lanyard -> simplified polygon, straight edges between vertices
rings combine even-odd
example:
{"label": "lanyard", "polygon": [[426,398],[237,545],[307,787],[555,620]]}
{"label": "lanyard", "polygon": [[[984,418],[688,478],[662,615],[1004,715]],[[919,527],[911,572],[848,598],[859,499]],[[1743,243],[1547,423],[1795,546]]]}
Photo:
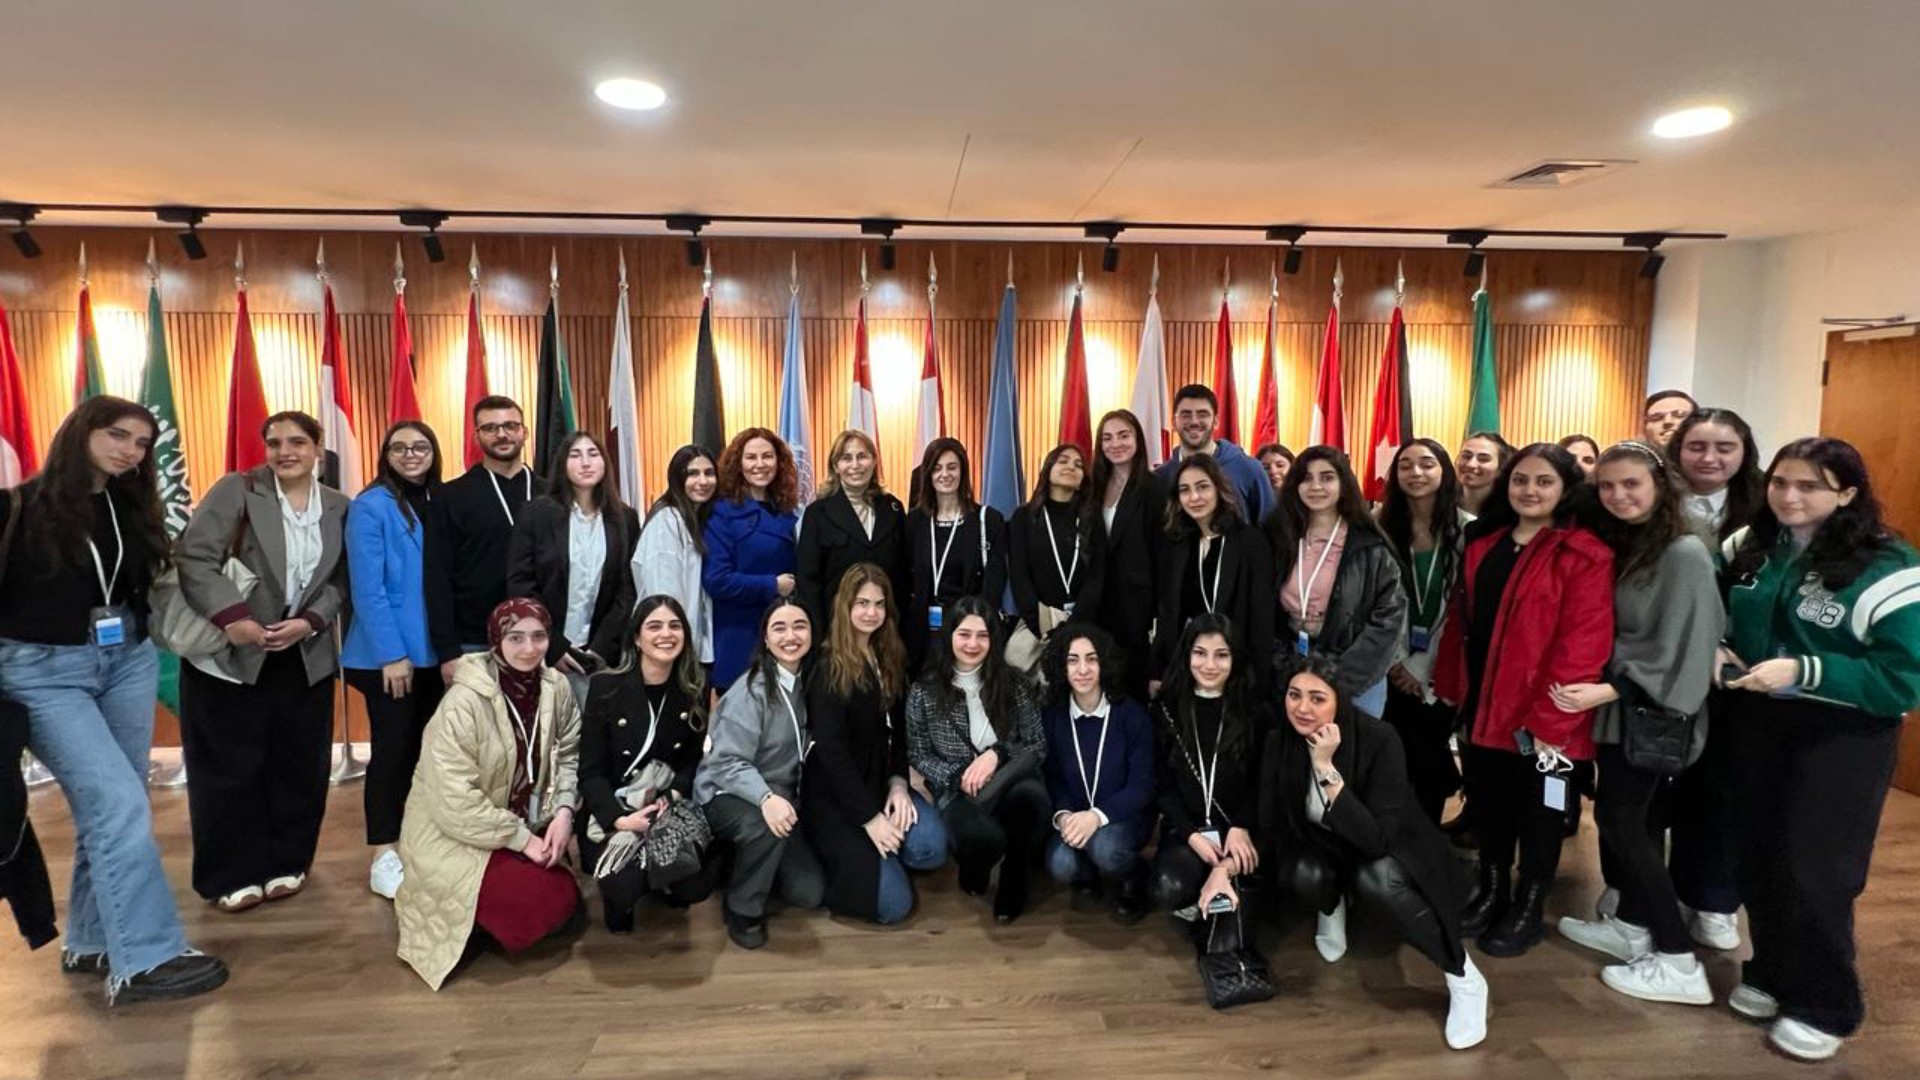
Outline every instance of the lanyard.
{"label": "lanyard", "polygon": [[116,584],[124,559],[124,538],[117,521],[117,511],[110,493],[105,498],[116,539],[116,554],[113,571],[111,577],[106,573],[97,546],[90,537],[88,542],[96,570],[97,577],[102,589],[102,603],[112,605],[112,588]]}
{"label": "lanyard", "polygon": [[[1212,828],[1212,815],[1214,808],[1215,781],[1225,726],[1225,717],[1223,712],[1220,732],[1216,734],[1216,742],[1206,771],[1203,775],[1195,768],[1196,778],[1201,786],[1204,815],[1207,827]],[[1197,719],[1190,715],[1190,725],[1193,733],[1194,747],[1197,755],[1200,751],[1200,739],[1197,726]]]}
{"label": "lanyard", "polygon": [[[1426,603],[1430,595],[1430,589],[1440,561],[1441,551],[1437,544],[1430,556],[1429,566],[1424,576],[1420,576],[1417,571],[1415,576],[1417,591],[1413,598],[1413,625],[1430,625],[1421,621],[1426,612]],[[1417,553],[1410,553],[1409,560],[1410,566],[1417,566]]]}
{"label": "lanyard", "polygon": [[1340,538],[1346,523],[1340,521],[1336,526],[1323,547],[1311,576],[1303,578],[1306,544],[1306,539],[1298,541],[1295,569],[1295,577],[1301,604],[1300,618],[1304,621],[1308,618],[1310,590],[1316,582],[1332,549]]}
{"label": "lanyard", "polygon": [[792,726],[798,756],[803,762],[808,749],[803,739],[800,724],[790,694],[783,684],[778,687]]}
{"label": "lanyard", "polygon": [[1040,514],[1047,530],[1051,552],[1065,592],[1070,600],[1073,590],[1073,579],[1076,574],[1080,560],[1080,539],[1077,528],[1073,535],[1074,543],[1071,567],[1063,566],[1058,548],[1056,535],[1051,522],[1051,516],[1043,506]]}
{"label": "lanyard", "polygon": [[[1216,609],[1216,605],[1224,563],[1225,536],[1202,538],[1197,548],[1197,557],[1196,562],[1201,598],[1207,612],[1212,614]],[[1219,557],[1216,564],[1212,590],[1209,594],[1205,587],[1204,564],[1209,540],[1217,540],[1219,544]]]}
{"label": "lanyard", "polygon": [[530,731],[527,724],[512,701],[503,694],[502,697],[506,704],[516,731],[525,746],[525,763],[529,784],[537,798],[538,782],[535,768],[534,737],[535,731]]}
{"label": "lanyard", "polygon": [[954,541],[965,521],[964,517],[953,522],[944,549],[939,546],[937,523],[930,516],[929,523],[930,551],[933,555],[932,566],[932,594],[936,603],[940,592],[940,586]]}
{"label": "lanyard", "polygon": [[1077,725],[1072,725],[1072,742],[1075,750],[1077,766],[1087,798],[1089,810],[1095,807],[1095,788],[1100,780],[1104,756],[1104,752],[1112,710],[1110,705],[1103,700],[1103,704],[1108,704],[1107,713],[1101,719],[1100,741],[1097,746],[1094,770],[1091,783],[1088,778]]}
{"label": "lanyard", "polygon": [[[499,502],[510,527],[516,524],[514,515],[504,496],[497,474],[489,468],[487,471]],[[527,502],[533,498],[532,488],[532,478],[530,470],[524,470]]]}

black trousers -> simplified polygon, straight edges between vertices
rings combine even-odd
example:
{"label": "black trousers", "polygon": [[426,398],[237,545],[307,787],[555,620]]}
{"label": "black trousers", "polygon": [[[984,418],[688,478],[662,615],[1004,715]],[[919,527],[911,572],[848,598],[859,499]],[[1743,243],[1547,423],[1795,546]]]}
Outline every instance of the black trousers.
{"label": "black trousers", "polygon": [[1447,799],[1461,787],[1461,777],[1449,743],[1459,714],[1457,709],[1439,702],[1428,704],[1420,697],[1406,694],[1389,685],[1383,719],[1396,730],[1402,743],[1407,771],[1417,805],[1430,820],[1440,823]]}
{"label": "black trousers", "polygon": [[1302,848],[1282,858],[1276,877],[1301,905],[1319,913],[1331,913],[1342,899],[1351,893],[1361,906],[1388,916],[1403,940],[1449,974],[1464,973],[1464,948],[1458,935],[1449,931],[1434,906],[1411,879],[1403,863],[1390,855],[1362,863],[1339,863],[1326,852],[1316,848]]}
{"label": "black trousers", "polygon": [[331,676],[310,686],[298,647],[269,654],[253,685],[232,684],[182,662],[180,679],[182,748],[188,775],[188,797],[193,847],[192,883],[196,893],[210,900],[244,887],[264,885],[271,878],[307,872],[313,861],[326,808],[330,769],[335,681]]}
{"label": "black trousers", "polygon": [[[1470,822],[1479,841],[1482,864],[1504,868],[1512,865],[1518,848],[1520,880],[1551,883],[1557,872],[1568,814],[1545,804],[1545,776],[1537,771],[1535,757],[1472,745],[1462,752],[1469,764],[1466,771]],[[1559,774],[1565,782],[1568,806],[1590,787],[1592,762],[1576,762],[1572,772]]]}
{"label": "black trousers", "polygon": [[758,806],[731,795],[717,795],[704,808],[715,838],[733,846],[734,863],[725,901],[727,908],[740,917],[756,919],[765,915],[768,896],[777,890],[781,899],[796,908],[813,909],[825,902],[825,875],[820,863],[797,825],[785,838],[772,835]]}
{"label": "black trousers", "polygon": [[1605,744],[1597,747],[1598,785],[1594,808],[1606,881],[1620,891],[1617,918],[1649,929],[1657,952],[1673,954],[1690,952],[1691,942],[1665,861],[1663,793],[1672,787],[1670,778],[1629,765],[1619,744]]}
{"label": "black trousers", "polygon": [[957,864],[963,874],[983,876],[1000,863],[1003,884],[1010,873],[1022,880],[1030,873],[1052,811],[1051,799],[1038,777],[1026,777],[1007,786],[989,808],[969,796],[957,795],[940,808]]}
{"label": "black trousers", "polygon": [[[658,891],[676,906],[689,906],[706,901],[714,890],[714,871],[711,862],[705,860],[691,874],[670,883],[664,889],[650,890],[650,872],[638,866],[636,860],[610,876],[596,880],[596,884],[607,906],[614,911],[631,911],[649,891]],[[598,858],[599,845],[594,845],[594,854],[586,857],[587,842],[583,841],[583,862],[589,874]]]}
{"label": "black trousers", "polygon": [[385,692],[380,669],[344,669],[345,682],[363,696],[370,727],[370,758],[365,772],[363,796],[368,845],[390,845],[398,841],[405,804],[421,749],[424,730],[444,694],[444,685],[436,667],[415,667],[411,693],[397,700]]}
{"label": "black trousers", "polygon": [[1864,1003],[1855,961],[1853,905],[1865,885],[1878,825],[1894,768],[1900,718],[1868,718],[1853,710],[1797,699],[1777,699],[1747,692],[1749,698],[1718,731],[1734,733],[1734,759],[1742,778],[1736,807],[1743,823],[1740,868],[1754,954],[1744,967],[1743,980],[1777,998],[1782,1013],[1835,1036],[1852,1036],[1864,1018]]}
{"label": "black trousers", "polygon": [[1152,896],[1155,906],[1163,910],[1172,911],[1195,903],[1212,869],[1184,841],[1174,842],[1164,833],[1157,847],[1152,866]]}
{"label": "black trousers", "polygon": [[1749,691],[1713,690],[1708,698],[1709,733],[1701,759],[1686,771],[1674,783],[1669,868],[1680,900],[1695,910],[1732,915],[1741,905],[1738,834],[1741,826],[1736,804],[1740,780],[1733,726],[1742,711],[1742,699],[1754,696]]}

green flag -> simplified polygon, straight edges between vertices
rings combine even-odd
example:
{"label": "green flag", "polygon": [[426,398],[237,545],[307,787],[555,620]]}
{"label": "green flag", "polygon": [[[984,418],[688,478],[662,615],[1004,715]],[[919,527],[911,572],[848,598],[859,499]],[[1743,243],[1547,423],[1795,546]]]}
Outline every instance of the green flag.
{"label": "green flag", "polygon": [[1470,394],[1466,428],[1467,435],[1480,430],[1497,433],[1501,430],[1494,337],[1490,298],[1486,289],[1484,273],[1481,286],[1473,298],[1472,362],[1470,378]]}
{"label": "green flag", "polygon": [[[164,320],[156,277],[150,289],[148,308],[148,343],[140,391],[140,402],[155,416],[158,427],[152,447],[164,525],[170,538],[177,538],[187,523],[192,502],[186,458],[176,414]],[[177,657],[162,651],[157,696],[177,716],[180,710]]]}

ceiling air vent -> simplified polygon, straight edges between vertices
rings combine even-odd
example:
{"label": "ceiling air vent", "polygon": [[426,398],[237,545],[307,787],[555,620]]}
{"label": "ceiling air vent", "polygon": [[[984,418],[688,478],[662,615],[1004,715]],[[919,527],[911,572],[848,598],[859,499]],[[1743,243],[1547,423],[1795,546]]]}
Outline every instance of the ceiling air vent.
{"label": "ceiling air vent", "polygon": [[1553,160],[1540,162],[1493,184],[1497,188],[1524,189],[1560,189],[1583,183],[1615,171],[1635,162],[1615,159],[1584,159],[1580,160]]}

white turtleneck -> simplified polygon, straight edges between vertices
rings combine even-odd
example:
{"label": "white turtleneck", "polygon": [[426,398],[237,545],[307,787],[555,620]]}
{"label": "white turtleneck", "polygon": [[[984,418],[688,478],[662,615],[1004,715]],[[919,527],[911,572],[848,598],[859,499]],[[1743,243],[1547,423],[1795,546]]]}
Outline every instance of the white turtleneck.
{"label": "white turtleneck", "polygon": [[967,705],[969,720],[969,740],[977,750],[983,752],[995,745],[999,740],[992,727],[981,696],[984,678],[981,668],[977,667],[970,671],[956,669],[952,682],[954,686],[962,691]]}

